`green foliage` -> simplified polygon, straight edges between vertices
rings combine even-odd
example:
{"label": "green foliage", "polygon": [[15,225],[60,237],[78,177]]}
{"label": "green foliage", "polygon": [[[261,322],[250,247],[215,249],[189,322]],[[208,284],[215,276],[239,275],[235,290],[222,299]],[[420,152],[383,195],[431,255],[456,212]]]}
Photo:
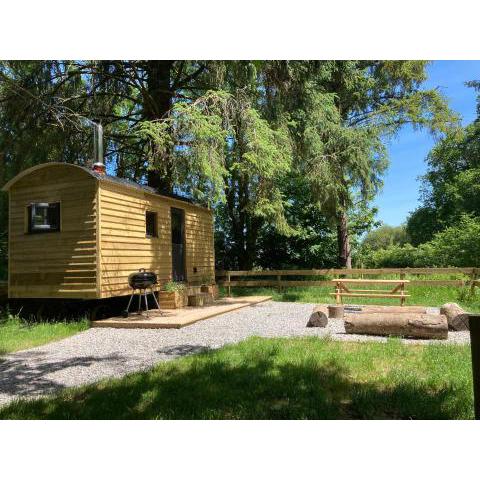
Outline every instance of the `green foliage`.
{"label": "green foliage", "polygon": [[186,290],[186,286],[184,283],[172,281],[169,281],[164,284],[162,288],[164,291],[171,292],[183,292]]}
{"label": "green foliage", "polygon": [[480,266],[480,218],[466,215],[462,215],[455,224],[434,235],[432,240],[416,247],[409,244],[401,245],[392,245],[388,247],[370,251],[364,256],[365,266],[374,268],[385,267],[420,267],[424,266],[439,267],[455,266],[460,267],[475,267]]}
{"label": "green foliage", "polygon": [[410,214],[407,220],[406,231],[412,245],[416,246],[430,241],[433,237],[441,228],[437,219],[437,211],[435,208],[428,206],[421,206],[411,213]]}
{"label": "green foliage", "polygon": [[436,234],[432,241],[420,246],[419,260],[423,257],[427,259],[426,261],[433,266],[455,266],[476,267],[480,266],[480,217],[473,217],[463,214],[455,224]]}
{"label": "green foliage", "polygon": [[369,232],[365,237],[362,243],[362,246],[372,249],[386,248],[392,245],[397,245],[401,246],[408,242],[408,236],[404,225],[394,227],[387,225],[382,225],[376,229]]}
{"label": "green foliage", "polygon": [[[272,128],[253,106],[252,101],[243,91],[237,91],[234,95],[221,91],[208,91],[205,95],[190,103],[179,102],[174,105],[168,117],[154,122],[145,121],[139,124],[140,135],[149,137],[155,144],[155,157],[163,158],[173,147],[175,180],[177,184],[182,185],[196,198],[204,201],[208,199],[215,203],[226,201],[227,191],[231,187],[233,179],[241,179],[244,184],[243,188],[248,189],[248,195],[243,206],[243,212],[268,221],[282,232],[287,233],[292,232],[284,218],[284,202],[280,186],[281,180],[290,170],[291,156],[289,139],[286,130]],[[158,169],[153,158],[151,168]]]}
{"label": "green foliage", "polygon": [[[417,266],[417,261],[419,257],[418,249],[409,244],[406,244],[402,246],[393,244],[385,248],[380,248],[376,250],[367,251],[364,255],[363,260],[364,266],[368,268],[395,268],[412,267]],[[426,263],[420,266],[427,266]]]}
{"label": "green foliage", "polygon": [[[480,217],[480,124],[478,120],[464,128],[453,129],[434,146],[427,158],[428,170],[423,178],[422,205],[409,216],[407,228],[413,243],[417,245],[432,240],[435,234],[450,226],[454,225],[463,214]],[[472,87],[478,86],[477,82],[469,82]]]}
{"label": "green foliage", "polygon": [[69,389],[45,398],[9,404],[0,410],[0,418],[7,419],[312,419],[473,419],[472,381],[469,346],[465,345],[405,345],[398,341],[357,343],[339,342],[316,338],[268,339],[253,337],[241,343],[158,364],[153,369],[79,388]]}

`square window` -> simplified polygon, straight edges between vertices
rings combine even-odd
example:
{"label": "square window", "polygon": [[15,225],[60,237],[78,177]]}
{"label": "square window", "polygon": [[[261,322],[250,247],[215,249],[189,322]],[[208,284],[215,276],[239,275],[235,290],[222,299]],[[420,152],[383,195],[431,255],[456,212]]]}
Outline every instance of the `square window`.
{"label": "square window", "polygon": [[150,238],[159,236],[158,235],[157,226],[157,213],[148,211],[146,213],[146,236]]}
{"label": "square window", "polygon": [[52,203],[45,203],[34,203],[28,206],[28,233],[39,233],[56,232],[60,231],[60,202]]}

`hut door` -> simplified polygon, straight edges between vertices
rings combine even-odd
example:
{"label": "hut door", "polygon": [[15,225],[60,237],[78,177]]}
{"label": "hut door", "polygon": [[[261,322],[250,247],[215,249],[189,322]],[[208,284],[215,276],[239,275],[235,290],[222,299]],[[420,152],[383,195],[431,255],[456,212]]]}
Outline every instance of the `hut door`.
{"label": "hut door", "polygon": [[172,277],[174,281],[181,282],[186,280],[185,265],[185,217],[183,209],[171,208],[171,221],[172,243]]}

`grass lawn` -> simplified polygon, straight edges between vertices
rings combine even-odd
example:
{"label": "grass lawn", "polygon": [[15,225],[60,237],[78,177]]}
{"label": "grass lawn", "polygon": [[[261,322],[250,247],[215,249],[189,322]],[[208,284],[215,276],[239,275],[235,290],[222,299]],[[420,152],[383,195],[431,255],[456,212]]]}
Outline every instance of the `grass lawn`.
{"label": "grass lawn", "polygon": [[88,328],[88,323],[85,319],[75,322],[26,323],[17,317],[0,312],[0,355],[37,346],[70,336]]}
{"label": "grass lawn", "polygon": [[241,343],[160,364],[148,371],[80,388],[65,390],[56,395],[37,400],[16,402],[0,409],[0,419],[410,419],[473,419],[473,398],[469,347],[449,345],[407,346],[394,339],[384,343],[350,343],[314,338],[280,339],[264,339],[253,337]]}
{"label": "grass lawn", "polygon": [[[440,307],[443,303],[452,302],[460,304],[465,310],[474,313],[480,312],[480,294],[478,293],[472,297],[468,296],[469,289],[451,286],[417,286],[413,285],[408,287],[408,292],[411,296],[406,300],[406,305],[419,305]],[[335,299],[329,294],[335,291],[333,286],[321,286],[317,287],[289,287],[281,291],[274,288],[256,288],[252,287],[244,288],[232,288],[232,296],[251,295],[271,295],[275,301],[283,301],[313,303],[334,303]],[[400,305],[398,299],[372,298],[365,297],[351,298],[345,297],[345,303],[351,303],[385,305]],[[226,290],[222,288],[222,294]],[[373,286],[368,288],[376,288]]]}

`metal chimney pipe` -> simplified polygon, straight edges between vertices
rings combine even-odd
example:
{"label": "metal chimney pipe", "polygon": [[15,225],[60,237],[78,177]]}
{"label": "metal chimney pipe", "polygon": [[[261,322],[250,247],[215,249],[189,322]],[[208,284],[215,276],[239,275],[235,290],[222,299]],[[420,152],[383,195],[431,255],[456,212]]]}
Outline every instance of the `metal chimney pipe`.
{"label": "metal chimney pipe", "polygon": [[99,123],[92,122],[94,131],[93,140],[94,138],[94,149],[93,156],[94,160],[93,169],[96,173],[105,174],[105,167],[103,155],[103,126]]}

